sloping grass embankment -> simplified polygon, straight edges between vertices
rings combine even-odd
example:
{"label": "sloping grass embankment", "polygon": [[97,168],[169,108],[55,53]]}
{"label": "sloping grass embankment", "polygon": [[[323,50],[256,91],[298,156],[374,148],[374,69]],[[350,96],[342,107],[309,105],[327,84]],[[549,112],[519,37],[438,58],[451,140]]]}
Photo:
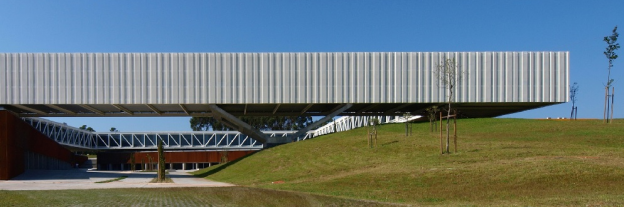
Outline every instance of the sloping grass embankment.
{"label": "sloping grass embankment", "polygon": [[284,145],[261,151],[227,166],[214,166],[195,173],[209,179],[253,187],[305,192],[350,198],[409,204],[446,205],[624,205],[624,120],[616,120],[611,124],[603,124],[601,120],[580,120],[572,121],[509,119],[458,119],[458,152],[440,156],[439,133],[429,131],[429,123],[414,124],[412,136],[406,137],[403,124],[381,125],[378,135],[378,146],[372,149],[368,148],[365,128],[332,134],[301,142]]}

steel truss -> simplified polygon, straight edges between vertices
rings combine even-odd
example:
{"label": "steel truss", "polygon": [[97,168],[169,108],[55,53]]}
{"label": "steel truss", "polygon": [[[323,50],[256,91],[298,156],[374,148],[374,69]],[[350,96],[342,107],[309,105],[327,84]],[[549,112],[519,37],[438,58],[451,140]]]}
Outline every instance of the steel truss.
{"label": "steel truss", "polygon": [[[23,120],[48,137],[62,145],[76,148],[96,150],[114,150],[118,149],[135,150],[152,150],[156,149],[158,140],[162,140],[164,148],[171,149],[216,150],[259,150],[263,148],[263,144],[242,133],[235,131],[200,131],[178,132],[92,132],[69,126],[65,124],[56,122],[41,118],[25,117]],[[298,137],[293,141],[300,141],[331,133],[345,131],[361,127],[368,126],[370,118],[377,118],[382,123],[389,123],[398,116],[343,116],[332,122],[315,130],[307,132],[303,137]],[[270,137],[286,137],[298,131],[264,131],[262,132]]]}
{"label": "steel truss", "polygon": [[339,132],[346,131],[361,127],[368,126],[369,124],[369,120],[373,118],[377,118],[380,123],[389,123],[400,117],[398,116],[343,116],[328,124],[319,128],[313,133],[313,137],[315,137],[327,134]]}
{"label": "steel truss", "polygon": [[97,145],[95,137],[93,133],[89,131],[83,130],[63,124],[40,118],[21,118],[26,122],[32,126],[37,130],[58,143],[67,146],[76,148],[89,149],[94,149]]}

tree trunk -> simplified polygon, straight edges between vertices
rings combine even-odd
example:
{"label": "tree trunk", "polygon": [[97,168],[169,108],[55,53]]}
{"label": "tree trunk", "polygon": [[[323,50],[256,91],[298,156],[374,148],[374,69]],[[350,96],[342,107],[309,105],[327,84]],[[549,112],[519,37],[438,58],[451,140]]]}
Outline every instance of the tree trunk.
{"label": "tree trunk", "polygon": [[573,103],[570,117],[570,120],[572,120],[574,116],[574,111],[575,107],[574,106],[574,101]]}
{"label": "tree trunk", "polygon": [[433,132],[434,125],[432,120],[430,118],[430,132]]}
{"label": "tree trunk", "polygon": [[441,154],[444,154],[443,143],[442,127],[442,116],[443,112],[441,110],[440,112],[440,122],[441,120],[440,125],[440,142]]}
{"label": "tree trunk", "polygon": [[165,159],[163,151],[162,140],[159,140],[158,145],[158,182],[164,182],[165,180]]}
{"label": "tree trunk", "polygon": [[133,153],[131,153],[131,171],[135,171],[136,169],[135,170],[136,166],[135,159],[135,154]]}
{"label": "tree trunk", "polygon": [[409,123],[407,122],[405,122],[405,129],[406,137],[409,136]]}

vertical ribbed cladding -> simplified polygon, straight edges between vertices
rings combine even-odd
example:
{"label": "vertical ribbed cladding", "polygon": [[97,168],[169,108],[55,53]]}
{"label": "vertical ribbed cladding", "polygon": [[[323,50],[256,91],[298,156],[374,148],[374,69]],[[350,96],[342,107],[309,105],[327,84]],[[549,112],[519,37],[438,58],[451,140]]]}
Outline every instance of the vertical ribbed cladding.
{"label": "vertical ribbed cladding", "polygon": [[273,103],[413,103],[446,102],[446,90],[440,87],[433,72],[445,58],[455,58],[465,73],[457,87],[455,102],[568,102],[569,76],[569,52],[400,52],[382,53],[376,52],[352,53],[78,53],[74,54],[56,53],[0,54],[0,104],[146,104]]}

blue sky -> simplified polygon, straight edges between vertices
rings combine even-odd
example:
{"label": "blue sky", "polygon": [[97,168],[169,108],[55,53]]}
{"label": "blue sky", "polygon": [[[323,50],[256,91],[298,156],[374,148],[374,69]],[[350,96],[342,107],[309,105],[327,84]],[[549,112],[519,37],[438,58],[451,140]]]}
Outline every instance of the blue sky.
{"label": "blue sky", "polygon": [[[434,51],[570,51],[570,80],[580,85],[578,105],[579,118],[602,118],[604,99],[604,85],[607,74],[607,60],[603,54],[606,44],[601,39],[610,34],[614,26],[624,27],[624,0],[563,1],[548,0],[488,1],[416,1],[247,1],[4,1],[0,7],[0,52],[295,52]],[[123,131],[176,131],[189,130],[188,117],[173,118],[54,118],[53,120],[76,126],[86,124],[101,132],[114,126]],[[571,102],[509,115],[503,117],[536,118],[569,116]],[[615,80],[616,94],[624,94],[624,67],[624,58],[615,60],[611,75]],[[615,118],[624,118],[624,98],[616,97]]]}

